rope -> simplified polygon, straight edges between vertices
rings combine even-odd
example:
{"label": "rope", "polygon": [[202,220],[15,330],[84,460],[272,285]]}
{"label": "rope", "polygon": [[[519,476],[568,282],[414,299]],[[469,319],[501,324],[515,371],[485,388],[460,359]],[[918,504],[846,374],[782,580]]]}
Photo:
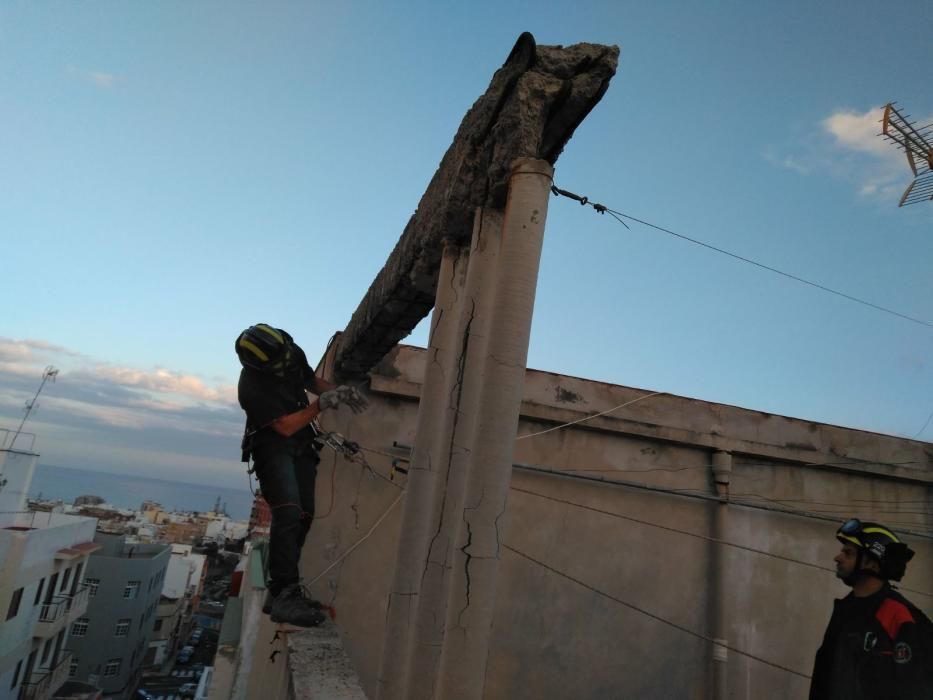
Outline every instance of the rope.
{"label": "rope", "polygon": [[583,205],[590,204],[599,214],[608,213],[628,228],[622,218],[627,219],[664,233],[773,273],[848,300],[929,328],[933,328],[933,323],[928,322],[882,306],[809,280],[796,275],[742,256],[704,242],[609,208],[603,205],[590,202],[587,197],[583,197],[552,186],[552,192],[556,195],[568,197],[577,201]]}
{"label": "rope", "polygon": [[646,399],[664,394],[667,392],[655,392],[637,398],[624,403],[620,405],[598,413],[594,414],[538,432],[524,435],[517,437],[515,441],[531,438],[558,430],[590,420],[594,418],[608,414],[625,407]]}

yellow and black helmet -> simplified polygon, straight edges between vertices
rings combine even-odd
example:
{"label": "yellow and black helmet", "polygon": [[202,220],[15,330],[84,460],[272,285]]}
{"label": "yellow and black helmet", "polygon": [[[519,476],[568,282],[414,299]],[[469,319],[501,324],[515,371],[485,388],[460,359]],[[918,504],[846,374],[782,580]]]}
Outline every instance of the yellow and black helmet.
{"label": "yellow and black helmet", "polygon": [[242,366],[266,372],[281,373],[289,363],[293,342],[291,336],[283,330],[272,327],[267,324],[260,323],[249,327],[240,334],[236,341],[235,348]]}
{"label": "yellow and black helmet", "polygon": [[880,564],[882,578],[897,581],[902,578],[906,570],[906,564],[912,559],[914,552],[905,543],[901,542],[895,533],[885,526],[878,523],[849,519],[838,528],[836,536],[841,543],[854,545],[863,553],[875,558]]}

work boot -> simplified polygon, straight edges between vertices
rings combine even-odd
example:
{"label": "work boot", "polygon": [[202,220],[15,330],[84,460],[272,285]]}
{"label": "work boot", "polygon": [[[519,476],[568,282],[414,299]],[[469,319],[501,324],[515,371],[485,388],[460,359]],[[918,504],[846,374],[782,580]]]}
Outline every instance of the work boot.
{"label": "work boot", "polygon": [[301,584],[293,584],[282,590],[271,603],[270,617],[273,622],[286,623],[300,627],[314,627],[320,625],[326,618],[320,609],[320,605],[307,597]]}
{"label": "work boot", "polygon": [[[267,588],[267,592],[264,599],[262,610],[264,614],[268,615],[271,613],[273,601],[275,597],[270,588]],[[305,596],[311,606],[319,610],[322,610],[324,606],[320,602],[310,598],[307,594],[307,590],[305,590]]]}

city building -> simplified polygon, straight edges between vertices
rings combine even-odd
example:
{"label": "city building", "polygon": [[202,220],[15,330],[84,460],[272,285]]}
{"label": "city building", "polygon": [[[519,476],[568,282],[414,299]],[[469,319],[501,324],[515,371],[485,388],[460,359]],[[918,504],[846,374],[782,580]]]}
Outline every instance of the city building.
{"label": "city building", "polygon": [[124,536],[98,532],[94,540],[102,546],[88,561],[86,578],[89,600],[87,612],[71,624],[72,678],[101,688],[108,697],[128,698],[137,684],[153,630],[171,551],[167,545],[129,543]]}
{"label": "city building", "polygon": [[67,681],[73,662],[69,637],[70,625],[85,615],[88,604],[88,587],[81,582],[90,554],[101,546],[94,542],[96,520],[53,512],[26,512],[26,496],[38,458],[31,442],[20,445],[29,444],[29,449],[0,448],[0,569],[0,612],[3,616],[0,626],[0,697],[22,698],[26,700],[47,700]]}

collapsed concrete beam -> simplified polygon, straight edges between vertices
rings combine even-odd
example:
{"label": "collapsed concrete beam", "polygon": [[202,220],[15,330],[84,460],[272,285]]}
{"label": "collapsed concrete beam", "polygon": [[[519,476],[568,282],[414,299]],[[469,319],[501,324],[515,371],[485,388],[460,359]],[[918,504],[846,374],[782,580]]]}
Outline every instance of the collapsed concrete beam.
{"label": "collapsed concrete beam", "polygon": [[335,367],[337,375],[344,378],[361,376],[374,366],[429,313],[434,304],[438,272],[445,244],[468,245],[471,235],[476,207],[504,208],[511,165],[518,158],[538,158],[554,164],[575,130],[604,94],[617,66],[619,47],[583,43],[570,46],[537,46],[531,33],[523,33],[486,91],[468,111],[419,204],[391,254],[364,297],[339,340]]}

